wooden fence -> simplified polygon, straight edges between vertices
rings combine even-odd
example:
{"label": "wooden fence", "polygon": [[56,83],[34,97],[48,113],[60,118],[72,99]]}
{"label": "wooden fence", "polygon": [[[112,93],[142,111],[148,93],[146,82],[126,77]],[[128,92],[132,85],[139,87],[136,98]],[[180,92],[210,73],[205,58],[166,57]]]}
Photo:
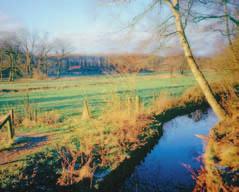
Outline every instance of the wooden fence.
{"label": "wooden fence", "polygon": [[15,134],[14,123],[14,111],[12,110],[10,110],[9,113],[2,118],[0,118],[0,129],[1,129],[5,126],[3,125],[7,125],[7,129],[8,135],[9,140],[12,141]]}

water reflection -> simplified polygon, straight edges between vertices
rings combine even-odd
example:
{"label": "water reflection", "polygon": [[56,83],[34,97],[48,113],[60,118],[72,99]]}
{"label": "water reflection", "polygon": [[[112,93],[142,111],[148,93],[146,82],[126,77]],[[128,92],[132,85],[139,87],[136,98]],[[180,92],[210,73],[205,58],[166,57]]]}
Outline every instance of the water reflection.
{"label": "water reflection", "polygon": [[197,160],[203,150],[203,142],[194,135],[199,134],[208,134],[210,128],[216,124],[217,118],[211,110],[205,112],[197,111],[189,115],[178,117],[164,124],[164,132],[158,143],[148,155],[144,159],[139,166],[137,166],[131,176],[126,181],[120,191],[135,192],[145,192],[143,191],[152,192],[163,191],[163,192],[186,191],[192,191],[194,183],[189,172],[182,164],[188,164],[194,169],[198,169],[201,163]]}

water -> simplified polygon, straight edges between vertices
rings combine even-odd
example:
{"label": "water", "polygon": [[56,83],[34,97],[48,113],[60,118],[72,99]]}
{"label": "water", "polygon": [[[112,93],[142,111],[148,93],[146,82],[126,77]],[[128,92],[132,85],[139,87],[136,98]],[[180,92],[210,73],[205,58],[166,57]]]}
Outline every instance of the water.
{"label": "water", "polygon": [[190,165],[194,169],[198,169],[200,166],[200,162],[197,158],[202,154],[204,146],[203,141],[195,136],[197,134],[202,134],[207,135],[209,131],[218,121],[212,110],[208,110],[207,112],[201,115],[198,113],[194,113],[194,118],[187,116],[189,115],[178,117],[164,124],[163,129],[164,129],[163,136],[160,138],[158,143],[153,149],[135,169],[131,176],[125,181],[120,191],[135,192],[149,192],[160,191],[164,192],[185,191],[192,191],[194,184],[194,182],[189,171],[183,164]]}

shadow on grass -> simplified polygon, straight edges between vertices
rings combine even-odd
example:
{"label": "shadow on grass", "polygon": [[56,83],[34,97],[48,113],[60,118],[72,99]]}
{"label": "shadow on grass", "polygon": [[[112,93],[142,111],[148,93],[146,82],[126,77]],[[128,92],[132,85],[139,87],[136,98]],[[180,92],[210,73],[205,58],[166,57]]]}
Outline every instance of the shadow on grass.
{"label": "shadow on grass", "polygon": [[90,180],[85,180],[79,184],[68,186],[61,186],[57,184],[58,179],[60,175],[61,164],[61,160],[56,150],[48,149],[43,152],[37,153],[26,158],[25,166],[19,170],[18,169],[19,174],[14,176],[10,173],[5,171],[0,170],[0,191],[3,192],[59,192],[75,191],[80,190],[85,192],[90,191],[94,191],[89,188],[90,184]]}
{"label": "shadow on grass", "polygon": [[17,137],[12,145],[9,145],[9,147],[1,149],[0,152],[7,151],[11,152],[12,151],[19,151],[29,149],[31,149],[39,145],[43,142],[47,141],[48,140],[47,136],[33,137],[24,136],[22,137]]}

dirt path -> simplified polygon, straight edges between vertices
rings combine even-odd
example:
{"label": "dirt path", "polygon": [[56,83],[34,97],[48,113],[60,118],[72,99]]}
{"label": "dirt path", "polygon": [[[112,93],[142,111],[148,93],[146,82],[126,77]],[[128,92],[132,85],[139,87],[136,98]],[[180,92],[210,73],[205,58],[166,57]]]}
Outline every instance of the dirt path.
{"label": "dirt path", "polygon": [[32,134],[17,135],[15,139],[14,143],[10,148],[6,149],[0,150],[0,165],[4,165],[15,162],[23,160],[24,155],[27,155],[35,153],[43,147],[50,144],[51,143],[53,139],[53,135],[48,133],[38,134],[30,133]]}

